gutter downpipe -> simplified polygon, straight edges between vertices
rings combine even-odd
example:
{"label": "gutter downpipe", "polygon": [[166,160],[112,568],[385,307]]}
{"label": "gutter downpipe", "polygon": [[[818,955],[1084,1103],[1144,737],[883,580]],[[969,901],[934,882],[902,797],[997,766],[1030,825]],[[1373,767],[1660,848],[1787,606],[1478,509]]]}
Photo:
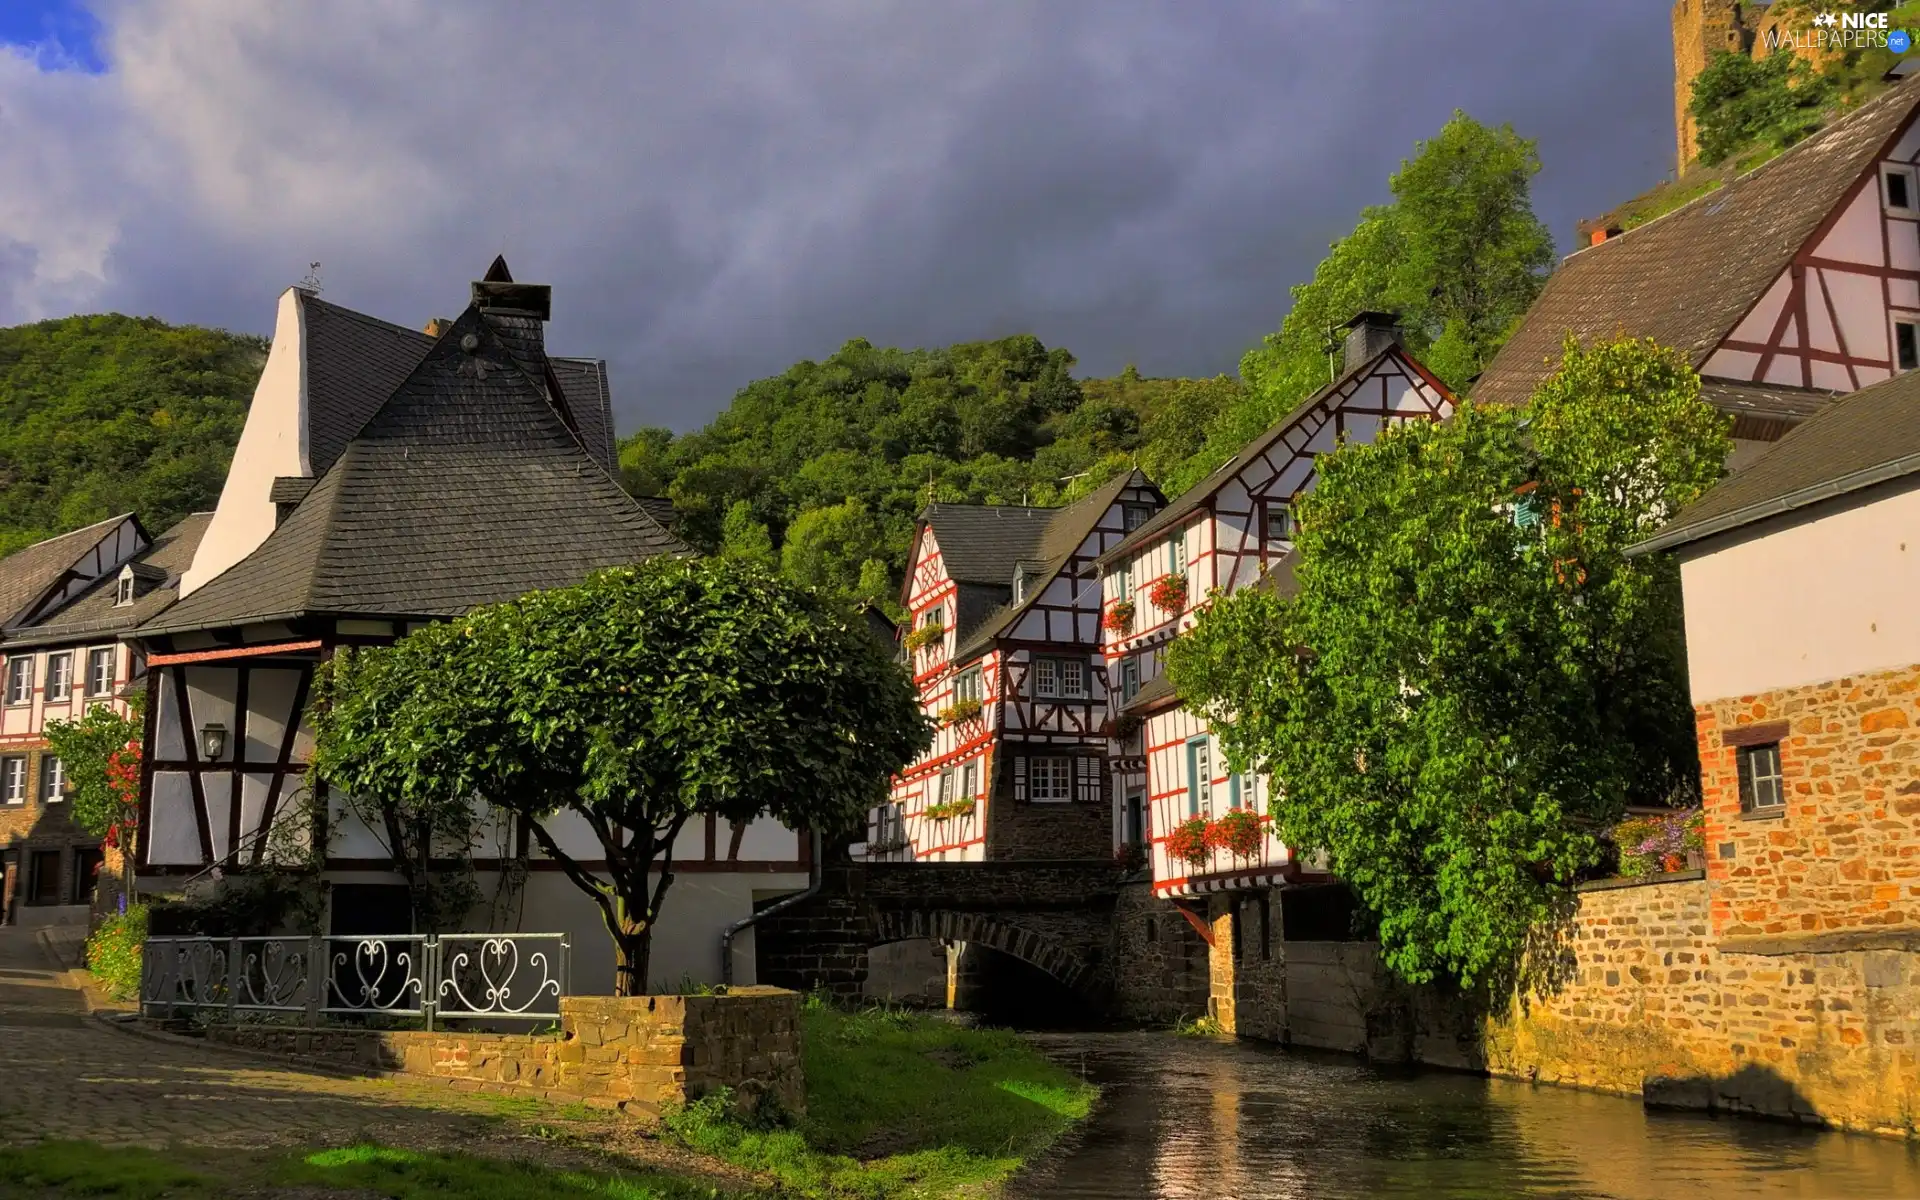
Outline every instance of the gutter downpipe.
{"label": "gutter downpipe", "polygon": [[800,904],[818,894],[823,884],[823,849],[821,834],[816,830],[811,833],[810,881],[806,888],[787,897],[728,926],[721,936],[722,986],[730,989],[733,984],[733,940],[739,932],[755,925],[762,920]]}

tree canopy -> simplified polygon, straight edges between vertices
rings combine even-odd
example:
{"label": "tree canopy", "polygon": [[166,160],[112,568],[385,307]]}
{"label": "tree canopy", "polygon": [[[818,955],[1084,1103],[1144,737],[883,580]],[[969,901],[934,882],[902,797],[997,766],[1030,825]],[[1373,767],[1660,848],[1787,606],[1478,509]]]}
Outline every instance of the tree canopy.
{"label": "tree canopy", "polygon": [[0,554],[123,511],[136,511],[156,533],[190,512],[213,507],[265,356],[263,339],[112,314],[66,318],[0,330]]}
{"label": "tree canopy", "polygon": [[1681,354],[1626,339],[1585,348],[1569,343],[1563,364],[1522,410],[1464,404],[1447,423],[1414,423],[1320,458],[1318,483],[1298,505],[1298,595],[1289,602],[1256,588],[1219,600],[1169,652],[1169,677],[1182,697],[1208,715],[1231,761],[1272,775],[1272,813],[1282,839],[1303,853],[1327,852],[1331,870],[1349,882],[1377,916],[1385,961],[1407,980],[1503,981],[1518,967],[1530,933],[1562,912],[1576,873],[1596,861],[1598,830],[1631,803],[1664,803],[1696,786],[1697,770],[1684,664],[1677,572],[1670,560],[1622,555],[1718,478],[1727,451],[1726,420],[1699,399],[1699,381]]}
{"label": "tree canopy", "polygon": [[[474,801],[527,818],[534,840],[599,907],[619,953],[622,994],[645,991],[652,932],[673,877],[671,846],[685,824],[702,813],[742,824],[769,815],[792,827],[835,832],[855,826],[886,794],[890,776],[926,746],[930,734],[905,673],[867,632],[815,592],[738,561],[663,559],[598,573],[577,587],[535,593],[412,633],[390,647],[360,651],[328,671],[317,728],[316,769],[336,789],[388,797],[409,812],[463,809]],[[538,819],[574,818],[593,834],[597,855],[570,853]]]}

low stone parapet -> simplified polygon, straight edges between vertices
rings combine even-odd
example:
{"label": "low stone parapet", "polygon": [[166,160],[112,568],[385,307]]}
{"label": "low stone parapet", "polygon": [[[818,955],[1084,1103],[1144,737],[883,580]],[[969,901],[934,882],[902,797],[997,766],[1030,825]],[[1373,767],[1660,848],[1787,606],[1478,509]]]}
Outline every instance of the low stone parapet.
{"label": "low stone parapet", "polygon": [[644,1116],[657,1116],[663,1106],[685,1103],[726,1087],[742,1110],[754,1110],[769,1100],[788,1113],[804,1113],[805,1099],[798,993],[769,987],[744,987],[713,996],[571,997],[560,1000],[560,1031],[549,1034],[468,1033],[460,1030],[382,1031],[334,1027],[310,1028],[263,1024],[213,1025],[206,1030],[209,1040],[262,1053],[367,1071],[437,1077],[493,1091],[520,1092],[615,1107]]}

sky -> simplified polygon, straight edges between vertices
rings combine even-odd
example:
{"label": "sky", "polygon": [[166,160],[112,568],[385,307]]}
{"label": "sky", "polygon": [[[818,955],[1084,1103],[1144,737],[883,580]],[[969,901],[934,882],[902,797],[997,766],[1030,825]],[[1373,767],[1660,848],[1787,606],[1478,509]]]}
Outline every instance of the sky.
{"label": "sky", "polygon": [[744,385],[861,336],[878,345],[929,346],[1027,332],[1077,355],[1080,374],[1226,374],[1286,313],[1290,292],[1368,205],[1388,200],[1387,176],[1457,108],[1539,141],[1535,204],[1565,254],[1577,219],[1597,215],[1662,178],[1673,158],[1670,0],[1617,0],[1569,9],[1537,0],[947,0],[738,0],[637,4],[614,0],[326,0],[0,0],[0,326],[79,312],[116,311],[269,334],[277,295],[317,263],[324,298],[409,326],[457,313],[494,253],[505,253],[517,279],[554,285],[551,349],[610,360],[619,427],[703,425]]}

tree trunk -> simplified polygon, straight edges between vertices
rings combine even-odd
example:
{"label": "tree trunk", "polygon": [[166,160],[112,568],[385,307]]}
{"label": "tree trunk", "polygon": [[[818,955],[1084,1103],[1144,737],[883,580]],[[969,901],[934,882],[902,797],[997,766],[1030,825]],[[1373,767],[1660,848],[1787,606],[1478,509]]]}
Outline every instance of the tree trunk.
{"label": "tree trunk", "polygon": [[616,968],[615,995],[625,997],[646,995],[653,928],[652,921],[633,922],[628,900],[623,896],[616,901],[616,920],[609,925],[616,949]]}

